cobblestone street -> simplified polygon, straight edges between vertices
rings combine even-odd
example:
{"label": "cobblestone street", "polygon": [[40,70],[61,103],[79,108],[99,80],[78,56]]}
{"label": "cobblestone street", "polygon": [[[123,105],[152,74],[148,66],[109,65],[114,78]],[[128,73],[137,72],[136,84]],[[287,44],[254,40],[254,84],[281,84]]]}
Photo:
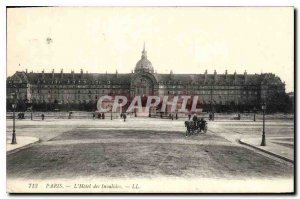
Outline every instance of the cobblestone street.
{"label": "cobblestone street", "polygon": [[[31,179],[35,180],[48,179],[74,179],[87,177],[91,179],[112,178],[121,178],[125,179],[138,178],[158,179],[160,177],[170,177],[183,178],[240,180],[259,179],[293,179],[294,171],[293,164],[269,156],[256,150],[252,150],[238,143],[237,138],[261,135],[259,123],[245,122],[235,122],[234,126],[226,122],[208,122],[209,131],[205,134],[185,137],[185,129],[183,121],[160,120],[145,118],[130,118],[126,123],[119,119],[111,120],[59,120],[37,121],[17,121],[17,139],[21,140],[23,136],[39,137],[40,141],[22,149],[7,155],[7,175],[9,180],[20,179]],[[275,121],[273,126],[269,123],[270,136],[283,135],[278,131],[270,131],[273,129],[284,128],[286,137],[293,137],[293,129],[291,125],[280,125]],[[7,134],[11,134],[10,125],[11,121],[7,120]]]}

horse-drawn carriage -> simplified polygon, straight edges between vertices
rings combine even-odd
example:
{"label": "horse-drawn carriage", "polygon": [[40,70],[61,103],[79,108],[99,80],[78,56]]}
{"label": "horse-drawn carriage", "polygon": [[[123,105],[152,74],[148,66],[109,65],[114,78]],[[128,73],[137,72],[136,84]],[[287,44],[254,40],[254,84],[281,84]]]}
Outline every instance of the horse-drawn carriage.
{"label": "horse-drawn carriage", "polygon": [[206,133],[208,128],[207,127],[207,122],[205,120],[201,120],[197,119],[197,121],[185,121],[185,127],[187,128],[186,132],[186,136],[191,135],[199,135],[202,131],[204,135],[205,132]]}

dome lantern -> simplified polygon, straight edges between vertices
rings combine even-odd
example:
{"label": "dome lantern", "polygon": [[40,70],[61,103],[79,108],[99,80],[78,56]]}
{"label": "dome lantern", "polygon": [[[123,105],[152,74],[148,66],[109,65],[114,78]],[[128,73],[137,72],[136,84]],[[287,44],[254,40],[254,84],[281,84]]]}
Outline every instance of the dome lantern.
{"label": "dome lantern", "polygon": [[145,42],[144,45],[141,58],[137,63],[134,71],[135,73],[140,72],[145,72],[154,73],[154,70],[152,64],[147,58],[147,51],[145,49]]}

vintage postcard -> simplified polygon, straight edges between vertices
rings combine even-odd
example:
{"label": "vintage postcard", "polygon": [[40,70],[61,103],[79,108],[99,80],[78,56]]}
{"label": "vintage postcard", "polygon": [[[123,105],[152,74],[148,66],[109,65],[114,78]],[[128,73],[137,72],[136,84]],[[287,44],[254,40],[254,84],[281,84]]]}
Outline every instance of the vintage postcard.
{"label": "vintage postcard", "polygon": [[294,7],[7,7],[7,63],[6,86],[6,153],[7,193],[294,193],[295,179],[294,106]]}

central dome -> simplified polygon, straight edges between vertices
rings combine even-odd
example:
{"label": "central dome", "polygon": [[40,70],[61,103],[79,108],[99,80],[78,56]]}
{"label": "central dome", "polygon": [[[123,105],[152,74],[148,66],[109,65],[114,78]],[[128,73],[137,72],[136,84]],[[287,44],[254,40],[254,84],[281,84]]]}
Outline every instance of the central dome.
{"label": "central dome", "polygon": [[154,70],[152,64],[147,58],[147,53],[145,49],[145,43],[144,45],[144,49],[143,49],[141,58],[137,63],[135,68],[135,72],[145,72],[154,73]]}

